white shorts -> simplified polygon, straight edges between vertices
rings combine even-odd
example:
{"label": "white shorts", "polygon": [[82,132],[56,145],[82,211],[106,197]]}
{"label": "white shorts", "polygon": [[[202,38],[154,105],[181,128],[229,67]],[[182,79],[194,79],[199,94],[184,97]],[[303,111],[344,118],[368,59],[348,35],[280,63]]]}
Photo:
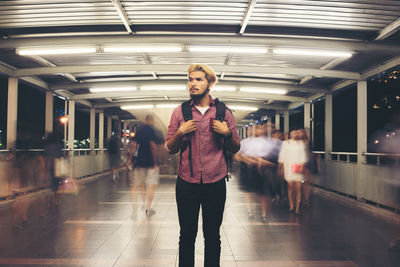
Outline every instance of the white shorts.
{"label": "white shorts", "polygon": [[155,185],[159,183],[159,168],[157,167],[145,168],[147,167],[136,167],[130,172],[129,177],[130,185],[137,186],[141,184]]}

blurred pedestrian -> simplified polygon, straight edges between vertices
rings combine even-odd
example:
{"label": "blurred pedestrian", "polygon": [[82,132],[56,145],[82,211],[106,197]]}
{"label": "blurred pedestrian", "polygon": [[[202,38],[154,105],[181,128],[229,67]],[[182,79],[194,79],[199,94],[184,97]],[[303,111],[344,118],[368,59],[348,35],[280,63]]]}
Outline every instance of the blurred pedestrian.
{"label": "blurred pedestrian", "polygon": [[290,132],[290,139],[283,142],[281,150],[279,156],[279,170],[280,174],[284,176],[288,184],[288,188],[289,208],[290,212],[295,212],[296,216],[300,214],[301,195],[301,182],[304,178],[304,166],[307,161],[306,149],[304,143],[299,138],[299,133],[296,129]]}
{"label": "blurred pedestrian", "polygon": [[117,183],[119,175],[119,170],[121,166],[121,148],[122,144],[121,142],[120,133],[116,132],[110,139],[108,142],[108,150],[109,162],[112,173],[112,182]]}
{"label": "blurred pedestrian", "polygon": [[131,140],[129,160],[131,158],[131,165],[133,169],[129,174],[130,179],[132,200],[136,203],[136,194],[139,189],[145,208],[145,212],[148,217],[156,213],[152,207],[152,203],[154,196],[156,187],[159,182],[159,174],[157,148],[157,143],[160,144],[162,139],[158,137],[154,128],[154,117],[151,115],[146,115],[144,125],[138,128],[134,138]]}
{"label": "blurred pedestrian", "polygon": [[56,166],[56,161],[63,161],[62,143],[56,139],[56,138],[53,134],[49,134],[45,141],[44,146],[44,150],[45,168],[49,178],[49,182],[51,186],[51,189],[53,193],[53,196],[49,196],[48,205],[49,208],[52,204],[58,207],[59,203],[60,196],[58,192],[59,187],[62,183],[63,179],[57,172],[65,170],[55,169],[58,168],[63,168],[60,165]]}

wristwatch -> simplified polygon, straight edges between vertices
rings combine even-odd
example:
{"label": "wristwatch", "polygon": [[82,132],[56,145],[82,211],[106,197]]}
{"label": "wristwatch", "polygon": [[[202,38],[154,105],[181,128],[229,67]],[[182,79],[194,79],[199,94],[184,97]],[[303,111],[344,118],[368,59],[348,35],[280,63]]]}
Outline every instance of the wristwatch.
{"label": "wristwatch", "polygon": [[228,134],[223,137],[227,140],[228,140],[232,138],[232,132],[229,132]]}

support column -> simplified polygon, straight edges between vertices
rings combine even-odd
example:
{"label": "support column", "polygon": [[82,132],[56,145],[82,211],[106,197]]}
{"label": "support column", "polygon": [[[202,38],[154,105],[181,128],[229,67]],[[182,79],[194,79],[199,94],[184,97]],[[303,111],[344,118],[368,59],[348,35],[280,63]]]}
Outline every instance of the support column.
{"label": "support column", "polygon": [[68,148],[72,153],[73,156],[74,144],[74,136],[75,130],[74,132],[75,126],[75,101],[73,100],[69,100],[69,104],[68,121]]}
{"label": "support column", "polygon": [[275,116],[275,129],[280,130],[280,114],[276,113]]}
{"label": "support column", "polygon": [[95,148],[95,119],[96,115],[95,110],[96,109],[92,108],[90,110],[90,149],[93,151]]}
{"label": "support column", "polygon": [[116,124],[117,129],[116,132],[117,134],[121,134],[122,130],[121,132],[121,121],[119,120],[117,120],[117,126]]}
{"label": "support column", "polygon": [[10,77],[8,80],[8,100],[7,123],[7,149],[15,149],[16,147],[17,135],[17,122],[18,100],[18,79],[16,78]]}
{"label": "support column", "polygon": [[106,137],[108,141],[111,137],[112,131],[112,118],[113,117],[109,116],[107,118],[107,135]]}
{"label": "support column", "polygon": [[314,112],[315,105],[313,102],[311,105],[311,128],[310,137],[311,147],[312,151],[314,148],[315,132],[315,120],[314,122],[315,114],[315,110]]}
{"label": "support column", "polygon": [[289,111],[287,110],[288,111],[284,111],[284,133],[290,134],[289,133]]}
{"label": "support column", "polygon": [[325,99],[325,148],[326,158],[330,159],[330,157],[328,153],[332,152],[332,137],[333,117],[333,96],[330,94],[326,94]]}
{"label": "support column", "polygon": [[46,91],[46,98],[45,117],[45,134],[46,138],[49,134],[53,133],[53,93],[49,91]]}
{"label": "support column", "polygon": [[126,122],[122,123],[124,124],[123,139],[123,143],[125,146],[126,142],[126,138],[127,139],[126,135],[127,129],[128,124]]}
{"label": "support column", "polygon": [[67,136],[68,116],[69,118],[68,113],[68,102],[65,98],[64,103],[64,115],[66,119],[64,123],[64,149],[67,149],[68,136]]}
{"label": "support column", "polygon": [[311,117],[310,108],[310,104],[309,102],[305,102],[304,105],[304,128],[306,131],[309,138],[310,138],[310,115]]}
{"label": "support column", "polygon": [[104,114],[103,110],[100,114],[99,112],[99,148],[101,152],[104,148]]}
{"label": "support column", "polygon": [[364,170],[365,172],[364,165],[366,162],[366,157],[362,154],[367,152],[367,81],[358,81],[357,84],[357,162],[358,168],[357,177],[358,182],[357,199],[362,199],[364,195],[364,177],[365,179]]}

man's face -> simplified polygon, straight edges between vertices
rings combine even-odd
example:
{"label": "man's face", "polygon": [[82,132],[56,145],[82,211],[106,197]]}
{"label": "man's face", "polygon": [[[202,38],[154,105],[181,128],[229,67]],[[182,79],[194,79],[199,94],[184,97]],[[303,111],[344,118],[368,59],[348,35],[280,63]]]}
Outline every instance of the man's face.
{"label": "man's face", "polygon": [[188,85],[190,95],[192,99],[202,98],[209,90],[209,84],[205,76],[205,73],[201,71],[194,71],[189,74]]}

